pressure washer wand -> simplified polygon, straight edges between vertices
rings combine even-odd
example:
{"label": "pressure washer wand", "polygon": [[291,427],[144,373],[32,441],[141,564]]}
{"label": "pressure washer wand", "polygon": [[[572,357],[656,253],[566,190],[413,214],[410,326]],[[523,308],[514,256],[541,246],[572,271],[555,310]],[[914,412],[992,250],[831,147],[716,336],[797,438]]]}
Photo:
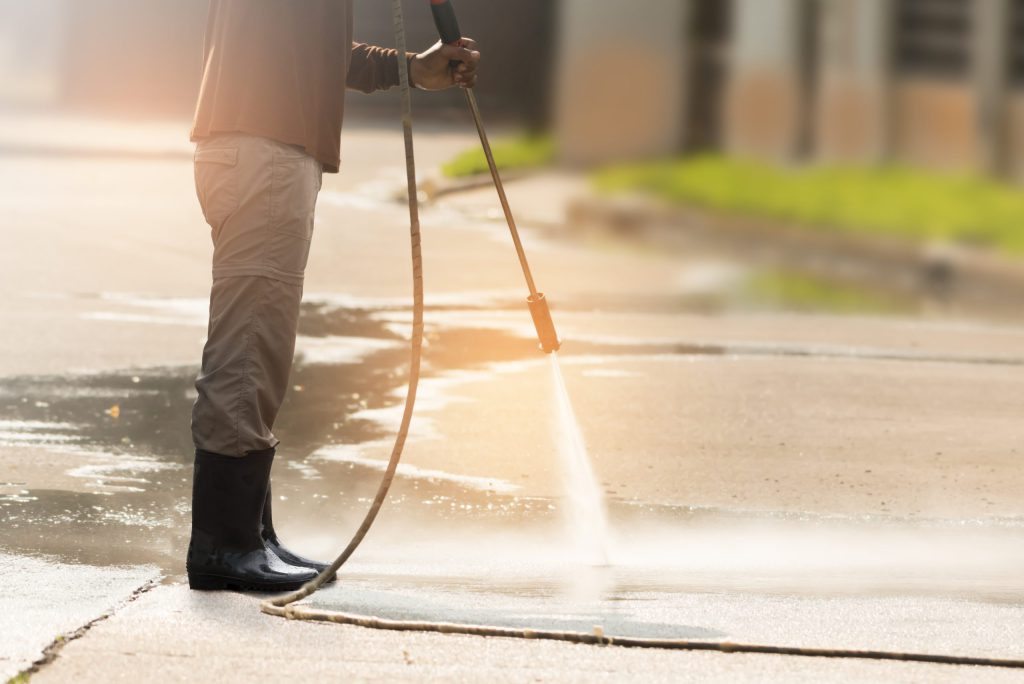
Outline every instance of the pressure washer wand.
{"label": "pressure washer wand", "polygon": [[[492,151],[473,89],[466,88],[465,93],[481,142],[491,175],[511,234],[530,294],[527,300],[530,312],[534,322],[542,350],[546,353],[557,352],[561,346],[544,293],[538,292]],[[443,43],[457,45],[461,40],[462,36],[451,0],[430,0],[434,21]]]}

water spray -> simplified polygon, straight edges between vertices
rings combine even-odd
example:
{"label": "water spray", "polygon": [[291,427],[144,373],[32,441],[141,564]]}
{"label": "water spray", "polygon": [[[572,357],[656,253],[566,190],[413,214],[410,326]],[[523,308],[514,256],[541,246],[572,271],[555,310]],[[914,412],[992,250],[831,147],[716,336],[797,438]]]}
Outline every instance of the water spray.
{"label": "water spray", "polygon": [[[546,296],[537,289],[490,145],[473,89],[465,88],[465,95],[477,130],[492,179],[507,222],[529,292],[527,302],[542,351],[550,355],[557,421],[560,434],[559,453],[565,482],[567,518],[587,565],[608,566],[610,561],[607,539],[607,520],[603,494],[596,480],[579,425],[573,410],[557,355],[561,346]],[[450,45],[461,45],[462,35],[451,0],[429,0],[435,25],[443,42]]]}

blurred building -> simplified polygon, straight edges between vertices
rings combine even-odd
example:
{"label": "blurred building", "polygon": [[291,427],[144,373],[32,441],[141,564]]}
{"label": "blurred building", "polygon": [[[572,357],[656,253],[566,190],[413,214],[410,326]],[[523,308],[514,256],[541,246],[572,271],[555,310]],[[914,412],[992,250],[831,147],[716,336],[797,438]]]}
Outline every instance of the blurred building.
{"label": "blurred building", "polygon": [[1024,176],[1024,44],[1024,2],[1018,0],[658,0],[561,0],[560,55],[556,123],[565,156],[572,161],[591,162],[708,149],[781,162],[807,159],[843,163],[899,162],[949,170],[976,170],[1019,178]]}
{"label": "blurred building", "polygon": [[180,118],[192,112],[202,66],[203,37],[209,0],[0,0],[0,105],[47,107],[106,115]]}
{"label": "blurred building", "polygon": [[43,104],[54,101],[59,95],[61,84],[59,77],[66,34],[66,9],[64,0],[0,0],[0,103],[27,105]]}
{"label": "blurred building", "polygon": [[[103,115],[175,118],[191,115],[202,72],[203,43],[209,0],[0,0],[0,105],[48,105],[67,110]],[[550,0],[519,0],[500,4],[489,0],[457,0],[459,17],[466,31],[487,47],[486,74],[479,89],[487,114],[536,126],[546,124],[555,6]],[[387,46],[394,45],[391,3],[385,0],[355,0],[356,40]],[[407,37],[410,49],[422,49],[438,41],[427,0],[405,0]],[[466,103],[459,93],[445,93],[416,98],[418,111],[449,108],[463,113]],[[354,94],[350,99],[351,110],[396,111],[395,95],[366,98]]]}
{"label": "blurred building", "polygon": [[87,0],[67,0],[68,30],[64,48],[62,104],[75,109],[108,114],[174,117],[192,114],[202,72],[203,46],[208,0]]}
{"label": "blurred building", "polygon": [[[481,77],[477,90],[480,105],[488,119],[540,128],[549,124],[551,65],[554,53],[556,2],[552,0],[453,0],[462,30],[480,43],[485,52],[481,65]],[[355,0],[355,38],[361,42],[389,46],[394,44],[391,1],[387,0]],[[404,0],[404,7],[407,41],[410,50],[421,49],[439,40],[426,0]],[[445,110],[445,115],[468,117],[465,100],[461,92],[450,91],[445,93],[429,93],[415,99],[415,108],[420,114]],[[355,111],[372,109],[388,113],[396,112],[395,96],[376,94],[366,98],[352,92],[346,105]]]}
{"label": "blurred building", "polygon": [[[540,127],[553,122],[566,160],[590,163],[712,149],[785,163],[804,160],[850,163],[900,162],[942,169],[967,169],[1024,178],[1024,41],[1024,0],[551,0],[456,0],[463,27],[486,48],[479,97],[488,117]],[[207,0],[0,0],[0,104],[31,104],[104,114],[184,118],[191,113],[200,76]],[[380,0],[356,0],[356,37],[369,43],[392,44],[390,3]],[[404,0],[410,46],[425,46],[436,40],[426,0]],[[417,97],[417,110],[464,116],[464,104],[456,92]],[[349,100],[353,111],[393,112],[393,96],[354,97]]]}

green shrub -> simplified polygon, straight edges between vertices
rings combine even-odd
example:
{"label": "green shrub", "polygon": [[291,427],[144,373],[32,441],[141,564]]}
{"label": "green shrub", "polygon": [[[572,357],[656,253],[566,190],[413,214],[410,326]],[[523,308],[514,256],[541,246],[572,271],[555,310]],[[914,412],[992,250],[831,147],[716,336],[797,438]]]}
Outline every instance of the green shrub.
{"label": "green shrub", "polygon": [[[492,144],[492,150],[497,166],[503,170],[515,170],[540,167],[550,164],[554,158],[555,151],[553,139],[548,136],[524,136],[516,139],[500,141]],[[442,166],[442,171],[445,176],[452,178],[460,178],[488,172],[486,158],[481,148],[479,146],[461,153],[449,162]]]}
{"label": "green shrub", "polygon": [[813,168],[789,169],[717,156],[704,156],[606,169],[594,175],[597,189],[607,192],[635,190],[651,193],[670,201],[734,213],[788,221],[813,229],[882,234],[916,240],[939,240],[986,245],[1016,253],[1024,253],[1024,193],[1007,184],[971,176],[954,176],[898,167],[858,168]]}
{"label": "green shrub", "polygon": [[756,306],[761,305],[774,309],[780,308],[791,310],[810,312],[825,311],[835,313],[870,313],[881,314],[901,312],[907,310],[906,304],[893,297],[869,290],[862,287],[833,282],[794,272],[775,270],[755,272],[744,283],[740,295],[741,301]]}

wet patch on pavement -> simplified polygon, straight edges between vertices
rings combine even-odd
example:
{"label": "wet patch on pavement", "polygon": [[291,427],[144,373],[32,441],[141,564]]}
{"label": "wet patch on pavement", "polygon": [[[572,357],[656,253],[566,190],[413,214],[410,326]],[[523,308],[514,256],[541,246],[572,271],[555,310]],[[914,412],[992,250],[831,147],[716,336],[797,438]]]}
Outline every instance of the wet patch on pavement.
{"label": "wet patch on pavement", "polygon": [[[6,378],[0,389],[0,447],[42,448],[77,485],[63,489],[31,487],[16,478],[0,484],[0,511],[7,522],[0,543],[8,551],[57,557],[70,562],[100,564],[154,563],[173,573],[180,573],[182,550],[187,540],[192,451],[188,422],[194,397],[195,367],[163,367],[69,376],[29,376]],[[379,464],[342,455],[347,447],[391,439],[390,429],[373,418],[374,412],[387,411],[399,401],[407,379],[408,350],[398,326],[379,311],[350,308],[315,300],[303,305],[292,386],[274,431],[283,442],[275,472],[275,495],[286,508],[298,503],[300,491],[304,511],[330,529],[363,510],[380,477]],[[519,516],[552,509],[552,504],[513,497],[514,488],[406,466],[389,505],[401,509],[403,505],[445,516],[483,510]],[[430,353],[425,375],[535,354],[532,342],[496,330],[429,331]],[[162,321],[169,316],[157,300],[130,298],[133,306],[142,301]],[[174,300],[169,307],[186,318],[197,308],[188,300]]]}
{"label": "wet patch on pavement", "polygon": [[[809,515],[766,525],[772,514],[663,505],[618,495],[616,482],[606,482],[615,548],[611,573],[580,566],[566,548],[558,498],[522,495],[520,482],[407,465],[402,466],[380,523],[349,568],[345,590],[318,594],[319,605],[403,619],[411,617],[589,631],[597,624],[622,635],[715,639],[743,632],[705,613],[699,620],[689,616],[694,595],[746,596],[770,604],[771,597],[912,595],[994,604],[1020,602],[1024,592],[1013,571],[1024,558],[1005,549],[1023,548],[1024,529],[1016,519],[994,531],[985,524],[960,536],[964,520],[923,531],[900,519],[826,520]],[[188,425],[195,367],[165,367],[63,377],[13,377],[0,387],[0,446],[43,449],[66,462],[62,470],[78,484],[67,488],[31,488],[15,477],[0,483],[0,513],[7,522],[0,543],[7,551],[99,566],[151,564],[179,577],[188,533],[192,450]],[[365,456],[366,445],[387,446],[394,435],[388,418],[400,404],[407,379],[407,307],[359,309],[335,302],[315,301],[304,304],[293,384],[275,430],[283,444],[273,478],[277,516],[325,555],[336,551],[361,518],[379,482],[382,461]],[[444,400],[454,382],[492,377],[500,367],[535,363],[535,340],[502,322],[472,328],[471,321],[489,316],[455,304],[434,309],[427,335],[425,406]],[[653,342],[622,345],[596,339],[574,343],[562,361],[597,379],[635,378],[636,372],[617,367],[614,361],[641,357],[842,356],[844,350]],[[893,562],[893,552],[931,535],[937,542],[916,548],[917,556]],[[971,554],[981,562],[957,566],[956,557]],[[894,359],[886,360],[922,360],[913,353]]]}
{"label": "wet patch on pavement", "polygon": [[380,581],[356,581],[321,591],[307,601],[312,607],[394,620],[417,620],[540,630],[564,630],[593,634],[598,628],[603,635],[652,639],[699,639],[789,647],[836,648],[1020,659],[1024,656],[1024,609],[1020,604],[974,603],[953,599],[910,596],[806,596],[693,591],[671,593],[623,590],[601,602],[574,601],[555,591],[526,592],[517,587],[505,595],[493,588],[478,592],[468,588],[430,586],[429,581],[381,592]]}
{"label": "wet patch on pavement", "polygon": [[661,594],[620,594],[603,601],[575,601],[559,589],[517,586],[506,589],[493,585],[474,591],[472,587],[437,587],[424,583],[407,585],[404,589],[380,590],[378,581],[347,582],[343,591],[329,589],[316,595],[308,604],[320,608],[373,616],[391,620],[441,622],[525,629],[538,629],[592,633],[597,626],[610,635],[644,638],[688,639],[719,639],[727,635],[719,630],[689,624],[686,616],[661,610],[652,615],[650,602],[665,599]]}

